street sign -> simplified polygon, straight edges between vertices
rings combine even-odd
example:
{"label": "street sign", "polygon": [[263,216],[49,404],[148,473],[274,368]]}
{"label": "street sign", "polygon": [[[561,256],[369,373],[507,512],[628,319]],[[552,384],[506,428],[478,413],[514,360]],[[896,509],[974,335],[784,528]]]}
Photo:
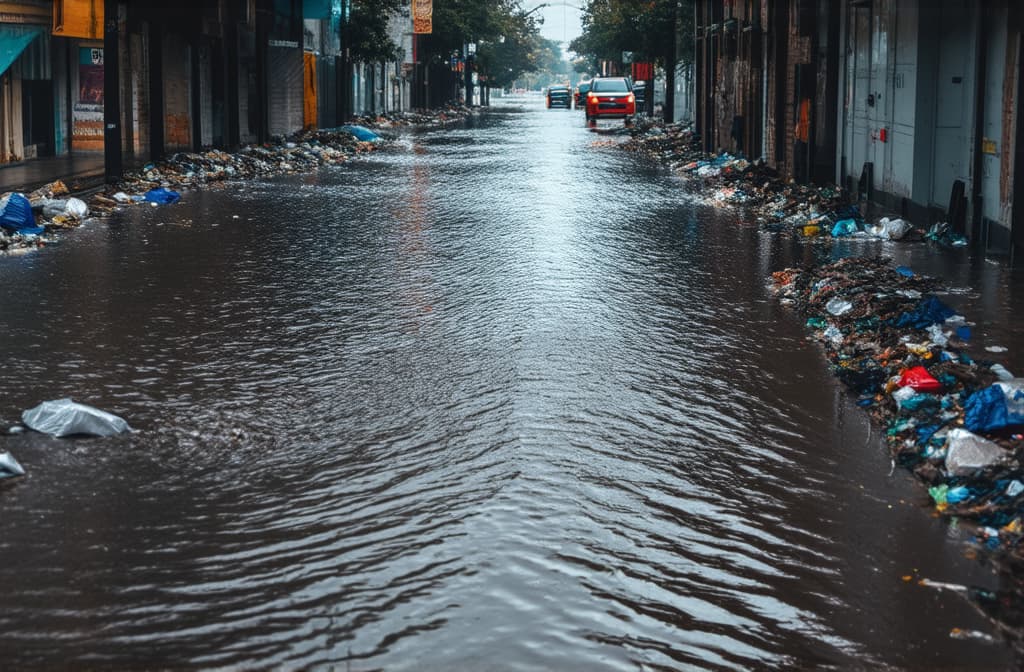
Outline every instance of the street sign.
{"label": "street sign", "polygon": [[634,52],[630,51],[622,51],[622,63],[629,64],[633,62],[633,58]]}

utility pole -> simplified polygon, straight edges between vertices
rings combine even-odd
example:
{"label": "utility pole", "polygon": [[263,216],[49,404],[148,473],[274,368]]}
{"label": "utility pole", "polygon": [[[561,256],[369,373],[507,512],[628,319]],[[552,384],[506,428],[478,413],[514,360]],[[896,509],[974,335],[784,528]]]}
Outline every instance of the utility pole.
{"label": "utility pole", "polygon": [[104,78],[104,153],[105,179],[107,183],[114,183],[121,179],[123,168],[120,97],[119,48],[119,17],[117,0],[104,0],[104,48],[103,52]]}
{"label": "utility pole", "polygon": [[465,104],[468,108],[473,106],[473,92],[472,69],[471,61],[475,58],[475,43],[469,42],[466,44],[464,73],[465,75]]}

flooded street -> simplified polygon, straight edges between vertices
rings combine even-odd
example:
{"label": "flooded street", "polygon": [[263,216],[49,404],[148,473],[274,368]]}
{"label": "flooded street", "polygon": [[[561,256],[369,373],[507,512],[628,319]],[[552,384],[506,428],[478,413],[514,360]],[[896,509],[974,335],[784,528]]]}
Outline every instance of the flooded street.
{"label": "flooded street", "polygon": [[464,128],[402,134],[392,149],[318,172],[188,192],[178,206],[136,209],[68,235],[62,244],[29,256],[0,258],[3,428],[42,400],[69,397],[122,415],[138,432],[111,439],[56,440],[34,433],[0,439],[28,471],[28,478],[0,482],[0,658],[9,669],[239,668],[388,670],[933,669],[1006,669],[1015,663],[1005,647],[949,638],[952,628],[993,630],[964,600],[920,587],[903,576],[997,587],[997,579],[963,551],[967,535],[931,516],[924,487],[891,464],[883,433],[835,382],[801,321],[765,289],[769,273],[816,257],[883,253],[950,282],[949,302],[975,320],[978,343],[1008,346],[1007,368],[1024,370],[1011,339],[1024,328],[1024,283],[1003,266],[917,244],[838,242],[826,247],[763,231],[727,210],[699,205],[661,168],[616,148],[618,123],[588,131],[579,111],[543,110],[538,101],[504,106]]}

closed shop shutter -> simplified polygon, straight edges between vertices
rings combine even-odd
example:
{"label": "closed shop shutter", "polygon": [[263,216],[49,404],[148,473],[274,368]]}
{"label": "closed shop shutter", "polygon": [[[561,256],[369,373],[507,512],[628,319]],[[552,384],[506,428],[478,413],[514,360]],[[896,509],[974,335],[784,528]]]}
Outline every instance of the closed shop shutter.
{"label": "closed shop shutter", "polygon": [[269,120],[269,131],[272,136],[285,136],[300,130],[303,126],[304,106],[304,71],[303,50],[297,46],[271,46],[268,52]]}
{"label": "closed shop shutter", "polygon": [[164,115],[165,149],[171,152],[191,149],[190,102],[190,47],[182,36],[170,33],[163,39]]}
{"label": "closed shop shutter", "polygon": [[318,122],[320,127],[332,127],[340,124],[337,113],[337,80],[338,74],[336,66],[336,57],[322,55],[318,58],[317,67],[317,75],[319,83],[317,100],[318,104]]}
{"label": "closed shop shutter", "polygon": [[200,98],[201,120],[200,127],[202,136],[200,140],[203,147],[208,147],[213,144],[214,132],[214,119],[210,46],[205,44],[199,48],[200,71]]}

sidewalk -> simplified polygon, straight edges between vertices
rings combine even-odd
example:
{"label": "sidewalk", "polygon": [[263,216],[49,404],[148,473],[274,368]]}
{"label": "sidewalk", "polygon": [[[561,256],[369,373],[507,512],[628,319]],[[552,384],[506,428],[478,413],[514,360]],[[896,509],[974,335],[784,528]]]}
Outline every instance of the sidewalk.
{"label": "sidewalk", "polygon": [[33,159],[15,164],[0,166],[0,194],[12,191],[26,193],[59,179],[63,181],[72,193],[83,191],[101,186],[104,182],[104,157],[102,152],[80,153],[70,156]]}

